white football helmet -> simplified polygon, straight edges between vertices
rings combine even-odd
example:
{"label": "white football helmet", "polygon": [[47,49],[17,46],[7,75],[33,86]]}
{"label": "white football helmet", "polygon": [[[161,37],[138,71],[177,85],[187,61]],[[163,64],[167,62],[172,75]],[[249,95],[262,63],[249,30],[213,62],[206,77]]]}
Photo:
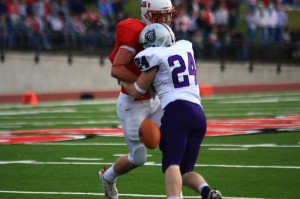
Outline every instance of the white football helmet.
{"label": "white football helmet", "polygon": [[139,42],[141,46],[145,49],[149,47],[165,47],[173,45],[175,42],[175,37],[174,33],[170,27],[166,24],[154,23],[147,25],[141,32],[139,36]]}
{"label": "white football helmet", "polygon": [[147,25],[148,25],[152,23],[165,23],[171,26],[174,19],[175,10],[172,4],[171,0],[141,0],[141,15],[143,22]]}

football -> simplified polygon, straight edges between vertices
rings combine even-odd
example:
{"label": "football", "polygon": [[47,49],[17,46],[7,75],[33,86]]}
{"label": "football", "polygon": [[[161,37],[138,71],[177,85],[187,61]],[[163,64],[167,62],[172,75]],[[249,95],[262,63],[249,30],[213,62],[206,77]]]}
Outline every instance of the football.
{"label": "football", "polygon": [[155,149],[159,144],[161,136],[159,127],[158,126],[154,121],[148,118],[147,118],[141,122],[139,129],[139,138],[142,143],[144,143],[147,148],[151,149]]}

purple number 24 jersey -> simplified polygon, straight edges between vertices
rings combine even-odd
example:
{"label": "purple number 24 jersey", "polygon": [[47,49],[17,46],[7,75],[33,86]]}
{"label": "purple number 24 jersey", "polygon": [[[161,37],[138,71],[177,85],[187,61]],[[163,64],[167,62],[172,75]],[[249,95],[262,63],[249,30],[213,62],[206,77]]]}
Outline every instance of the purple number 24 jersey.
{"label": "purple number 24 jersey", "polygon": [[197,82],[196,75],[196,67],[194,59],[194,54],[191,42],[184,40],[180,40],[173,45],[169,47],[151,47],[146,49],[142,51],[136,55],[135,60],[141,71],[146,71],[153,67],[158,66],[159,69],[154,78],[153,85],[161,101],[162,109],[169,103],[178,99],[190,101],[200,105],[199,87]]}
{"label": "purple number 24 jersey", "polygon": [[141,71],[146,71],[153,67],[159,66],[153,82],[153,85],[160,99],[162,108],[164,109],[164,114],[161,121],[162,124],[160,128],[161,132],[161,137],[160,148],[163,155],[162,165],[163,173],[171,165],[179,165],[182,175],[187,172],[194,170],[194,166],[200,151],[200,147],[206,131],[206,119],[201,104],[201,98],[199,92],[199,86],[196,77],[196,68],[192,46],[190,42],[185,40],[181,40],[169,47],[151,47],[144,50],[135,56],[135,62],[139,67]]}

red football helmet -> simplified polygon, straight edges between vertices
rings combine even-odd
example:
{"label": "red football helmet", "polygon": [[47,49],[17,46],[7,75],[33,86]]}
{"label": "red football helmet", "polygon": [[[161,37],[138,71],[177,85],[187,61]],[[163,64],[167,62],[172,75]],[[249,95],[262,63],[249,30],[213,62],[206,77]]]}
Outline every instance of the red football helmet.
{"label": "red football helmet", "polygon": [[143,22],[147,25],[148,25],[152,23],[165,23],[171,26],[171,25],[174,20],[174,16],[175,10],[172,4],[171,0],[142,0],[141,3],[141,15]]}

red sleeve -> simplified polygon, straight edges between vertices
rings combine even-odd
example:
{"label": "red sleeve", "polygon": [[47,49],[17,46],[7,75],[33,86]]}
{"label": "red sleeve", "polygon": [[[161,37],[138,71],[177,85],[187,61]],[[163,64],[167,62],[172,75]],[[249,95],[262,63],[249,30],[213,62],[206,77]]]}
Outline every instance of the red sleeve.
{"label": "red sleeve", "polygon": [[116,28],[116,39],[119,44],[119,46],[124,45],[130,46],[131,47],[137,50],[141,49],[140,48],[138,41],[139,35],[141,31],[144,27],[144,25],[140,20],[134,19],[126,19],[128,20],[124,20],[119,23]]}
{"label": "red sleeve", "polygon": [[[145,26],[145,25],[142,21],[137,19],[130,18],[121,21],[117,24],[116,29],[116,40],[114,48],[110,54],[109,58],[112,64],[114,61],[114,59],[120,47],[120,46],[125,45],[133,48],[136,50],[136,54],[142,50],[142,48],[139,44],[138,39],[139,41],[139,35],[142,30]],[[132,62],[125,66],[130,70],[130,71],[138,75],[141,73],[139,69],[134,62],[134,60],[132,60]],[[148,91],[146,94],[145,94],[141,97],[138,99],[148,99],[151,97]],[[121,87],[121,92],[126,93],[127,93],[123,87]]]}
{"label": "red sleeve", "polygon": [[138,38],[141,31],[145,26],[143,22],[137,19],[130,18],[121,21],[117,24],[115,36],[116,36],[116,42],[114,48],[109,57],[110,57],[111,63],[113,63],[114,58],[119,49],[120,46],[125,45],[126,45],[135,49],[137,54],[138,53],[143,49],[139,46]]}

